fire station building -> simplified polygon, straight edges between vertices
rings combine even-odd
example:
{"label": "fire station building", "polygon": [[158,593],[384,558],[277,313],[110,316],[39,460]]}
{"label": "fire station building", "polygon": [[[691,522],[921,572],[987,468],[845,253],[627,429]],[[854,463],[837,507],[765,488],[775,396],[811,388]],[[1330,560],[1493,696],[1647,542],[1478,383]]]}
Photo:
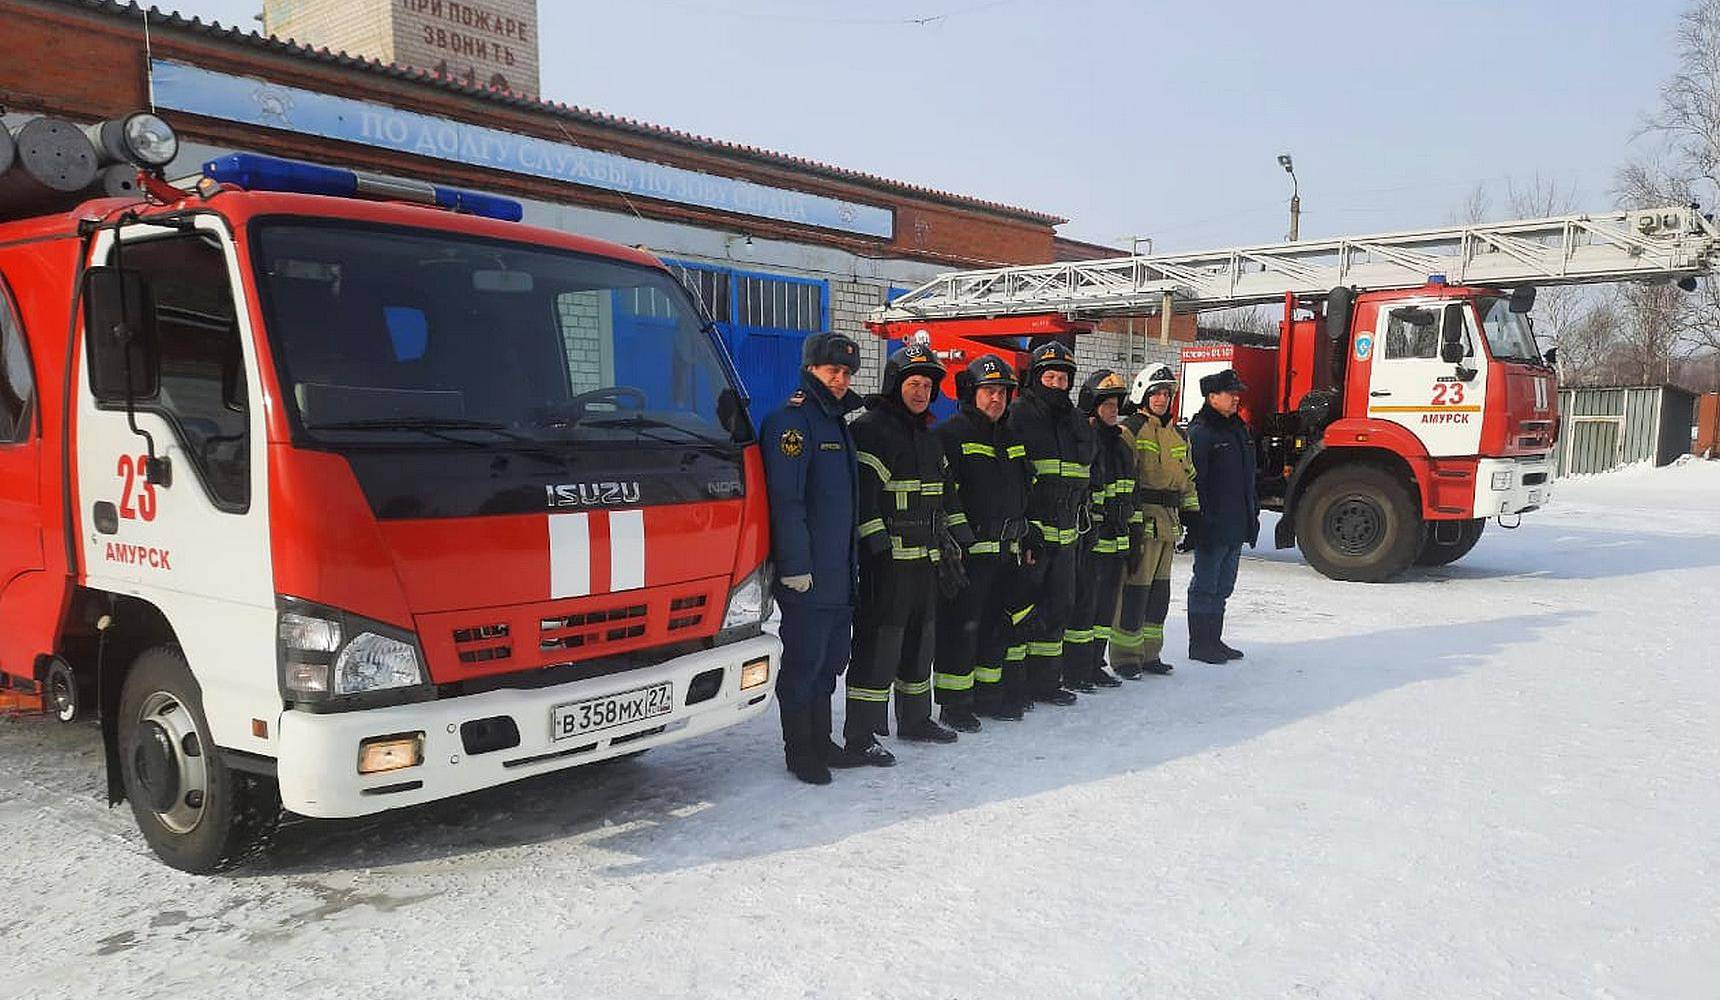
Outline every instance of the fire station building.
{"label": "fire station building", "polygon": [[[540,99],[493,85],[503,77],[416,69],[106,0],[0,0],[11,56],[0,62],[0,100],[10,124],[25,115],[51,114],[82,123],[153,105],[182,137],[181,155],[168,169],[169,179],[195,174],[203,161],[231,151],[256,152],[450,184],[508,196],[525,204],[525,222],[649,248],[677,268],[712,312],[758,407],[773,407],[795,384],[801,339],[825,327],[854,335],[866,354],[857,385],[875,387],[887,345],[864,330],[865,317],[892,294],[949,269],[1110,255],[1116,251],[1057,237],[1062,218]],[[1083,368],[1139,365],[1158,345],[1112,333],[1081,338]],[[513,27],[503,54],[530,58],[530,79],[510,86],[536,87],[535,23]]]}

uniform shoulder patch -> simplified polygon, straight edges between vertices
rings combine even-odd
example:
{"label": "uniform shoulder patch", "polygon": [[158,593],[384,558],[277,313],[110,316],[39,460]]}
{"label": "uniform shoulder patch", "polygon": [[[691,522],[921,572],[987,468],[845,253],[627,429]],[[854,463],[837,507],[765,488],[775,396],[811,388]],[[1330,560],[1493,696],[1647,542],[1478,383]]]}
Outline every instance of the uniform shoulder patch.
{"label": "uniform shoulder patch", "polygon": [[787,400],[786,405],[796,407],[803,405],[807,397],[804,390],[796,390]]}
{"label": "uniform shoulder patch", "polygon": [[799,458],[805,451],[805,437],[802,431],[793,427],[783,432],[779,441],[779,446],[782,453],[789,458]]}

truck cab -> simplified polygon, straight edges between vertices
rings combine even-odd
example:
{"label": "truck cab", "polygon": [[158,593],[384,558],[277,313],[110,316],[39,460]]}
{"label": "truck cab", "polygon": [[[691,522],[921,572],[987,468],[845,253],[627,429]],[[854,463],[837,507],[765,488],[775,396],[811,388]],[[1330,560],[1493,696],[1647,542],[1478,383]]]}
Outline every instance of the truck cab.
{"label": "truck cab", "polygon": [[208,163],[194,193],[153,182],[151,202],[95,201],[53,216],[0,224],[0,275],[35,378],[29,433],[0,452],[8,480],[0,515],[9,584],[0,573],[0,669],[22,686],[69,674],[74,698],[99,710],[109,752],[111,797],[128,799],[149,844],[174,867],[203,872],[232,863],[261,839],[281,807],[312,817],[356,817],[693,738],[765,711],[781,645],[761,628],[770,607],[769,541],[760,458],[740,381],[697,302],[657,259],[645,252],[519,224],[518,204],[430,185],[378,182],[346,171],[240,155]]}

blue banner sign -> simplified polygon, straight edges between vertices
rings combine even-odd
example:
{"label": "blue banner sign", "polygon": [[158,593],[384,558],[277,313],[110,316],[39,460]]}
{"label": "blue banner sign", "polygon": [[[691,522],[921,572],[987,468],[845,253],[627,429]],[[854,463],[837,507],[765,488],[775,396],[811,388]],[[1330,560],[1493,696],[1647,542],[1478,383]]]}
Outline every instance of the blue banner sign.
{"label": "blue banner sign", "polygon": [[890,209],[704,173],[375,104],[218,72],[174,61],[153,60],[155,105],[202,116],[315,136],[720,211],[882,238],[892,238],[894,215]]}

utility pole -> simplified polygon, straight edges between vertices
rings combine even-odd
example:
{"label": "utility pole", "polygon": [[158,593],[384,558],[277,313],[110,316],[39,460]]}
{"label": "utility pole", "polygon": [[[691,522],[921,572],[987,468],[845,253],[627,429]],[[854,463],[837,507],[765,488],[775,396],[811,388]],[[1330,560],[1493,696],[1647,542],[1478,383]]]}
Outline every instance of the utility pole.
{"label": "utility pole", "polygon": [[1277,156],[1277,161],[1290,176],[1293,186],[1293,193],[1289,204],[1290,220],[1290,226],[1288,240],[1294,242],[1299,240],[1299,221],[1300,211],[1299,188],[1293,168],[1293,163],[1291,155],[1287,153],[1282,153]]}

